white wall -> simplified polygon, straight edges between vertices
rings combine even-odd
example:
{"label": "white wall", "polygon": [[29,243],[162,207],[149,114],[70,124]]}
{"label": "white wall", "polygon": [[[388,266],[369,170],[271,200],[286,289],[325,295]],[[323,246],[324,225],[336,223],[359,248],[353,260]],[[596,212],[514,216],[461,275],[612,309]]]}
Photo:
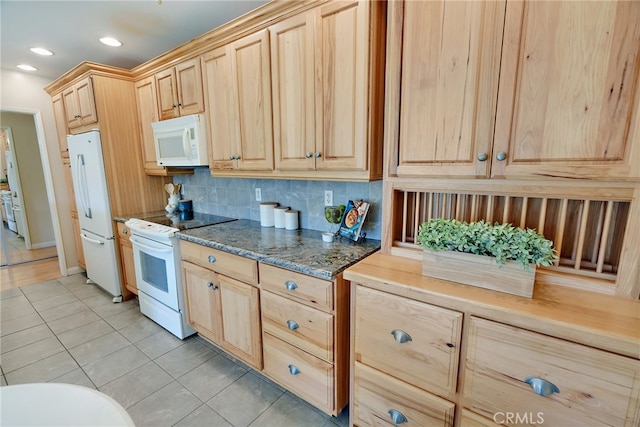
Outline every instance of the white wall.
{"label": "white wall", "polygon": [[51,98],[43,89],[51,80],[28,74],[4,69],[0,69],[0,109],[6,111],[38,111],[42,120],[46,148],[52,179],[53,191],[57,206],[56,210],[60,228],[61,241],[58,246],[58,250],[63,249],[63,254],[59,254],[60,259],[65,261],[66,269],[77,268],[77,257],[76,253],[69,208],[69,194],[67,194],[62,163],[59,151]]}
{"label": "white wall", "polygon": [[0,115],[0,124],[4,127],[11,127],[12,147],[15,162],[19,168],[18,172],[22,191],[20,196],[23,203],[22,207],[28,227],[31,247],[35,249],[54,245],[55,241],[50,211],[48,202],[42,163],[33,114],[2,111]]}

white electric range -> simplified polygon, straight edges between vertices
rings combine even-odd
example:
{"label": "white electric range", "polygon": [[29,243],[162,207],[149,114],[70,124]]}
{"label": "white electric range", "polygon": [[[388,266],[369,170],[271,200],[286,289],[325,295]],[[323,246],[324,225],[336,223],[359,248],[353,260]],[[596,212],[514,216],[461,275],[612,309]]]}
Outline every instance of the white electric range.
{"label": "white electric range", "polygon": [[[196,332],[187,325],[183,291],[182,278],[180,266],[181,258],[177,235],[180,230],[200,227],[234,221],[233,218],[204,214],[192,214],[182,221],[177,221],[171,216],[150,217],[151,221],[133,218],[124,223],[131,231],[130,241],[133,247],[134,263],[140,308],[141,312],[181,339],[188,337]],[[160,224],[161,219],[165,224],[168,220],[172,225]]]}

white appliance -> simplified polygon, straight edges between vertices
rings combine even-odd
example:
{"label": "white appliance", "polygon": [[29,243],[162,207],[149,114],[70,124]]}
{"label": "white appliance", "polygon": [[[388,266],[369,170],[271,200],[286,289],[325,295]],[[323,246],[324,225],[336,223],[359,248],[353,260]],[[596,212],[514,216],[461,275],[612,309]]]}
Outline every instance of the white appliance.
{"label": "white appliance", "polygon": [[114,296],[114,302],[122,301],[121,289],[122,289],[116,252],[115,239],[105,172],[101,141],[99,131],[95,130],[76,135],[71,135],[67,137],[75,195],[81,232],[80,231],[88,278]]}
{"label": "white appliance", "polygon": [[181,259],[178,240],[175,234],[180,229],[139,219],[132,218],[124,223],[131,231],[130,241],[133,248],[134,262],[139,303],[141,312],[181,339],[196,333],[187,323],[183,292],[183,288],[180,265]]}
{"label": "white appliance", "polygon": [[[22,198],[19,192],[20,187],[17,169],[13,159],[13,155],[12,151],[6,151],[5,153],[7,168],[7,175],[10,191],[11,189],[11,196],[9,205],[11,209],[11,215],[13,223],[12,225],[10,221],[8,221],[9,228],[13,231],[22,236],[24,236],[24,214],[22,208]],[[7,199],[5,199],[5,206],[7,206]],[[9,218],[9,213],[7,210],[7,215]]]}
{"label": "white appliance", "polygon": [[157,160],[158,165],[165,166],[197,166],[208,165],[207,144],[204,115],[200,114],[195,114],[152,123]]}
{"label": "white appliance", "polygon": [[12,206],[12,192],[7,190],[2,190],[1,195],[7,219],[8,228],[12,231],[17,233],[17,226]]}

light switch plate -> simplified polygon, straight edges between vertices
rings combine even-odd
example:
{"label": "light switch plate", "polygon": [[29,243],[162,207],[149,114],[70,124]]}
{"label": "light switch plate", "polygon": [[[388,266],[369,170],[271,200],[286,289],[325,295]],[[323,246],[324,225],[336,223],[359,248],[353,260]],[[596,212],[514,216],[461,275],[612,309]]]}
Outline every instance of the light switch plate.
{"label": "light switch plate", "polygon": [[256,201],[260,201],[262,200],[261,193],[261,188],[256,188],[255,191],[255,195]]}

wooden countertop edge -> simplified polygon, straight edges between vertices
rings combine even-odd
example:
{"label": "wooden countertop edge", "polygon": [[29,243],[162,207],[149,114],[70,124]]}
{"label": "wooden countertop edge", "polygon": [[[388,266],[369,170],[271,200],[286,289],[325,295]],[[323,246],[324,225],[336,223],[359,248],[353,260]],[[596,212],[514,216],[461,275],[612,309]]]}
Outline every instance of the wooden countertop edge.
{"label": "wooden countertop edge", "polygon": [[422,275],[422,265],[420,261],[379,253],[375,253],[344,271],[344,278],[356,283],[364,283],[371,288],[426,302],[530,330],[635,358],[640,360],[640,301],[633,300],[586,291],[536,283],[533,298],[530,299],[435,279]]}

